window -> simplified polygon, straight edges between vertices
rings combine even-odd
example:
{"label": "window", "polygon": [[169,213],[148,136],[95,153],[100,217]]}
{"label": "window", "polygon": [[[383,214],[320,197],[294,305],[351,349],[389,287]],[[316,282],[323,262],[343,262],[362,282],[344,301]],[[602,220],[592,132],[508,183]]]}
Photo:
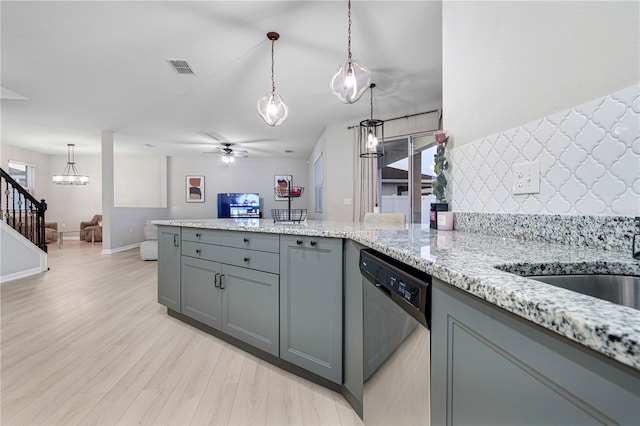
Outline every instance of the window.
{"label": "window", "polygon": [[323,209],[323,154],[321,153],[315,161],[314,164],[314,211],[317,213],[322,213]]}
{"label": "window", "polygon": [[15,161],[9,160],[8,165],[8,174],[18,183],[24,188],[33,196],[35,192],[35,166]]}

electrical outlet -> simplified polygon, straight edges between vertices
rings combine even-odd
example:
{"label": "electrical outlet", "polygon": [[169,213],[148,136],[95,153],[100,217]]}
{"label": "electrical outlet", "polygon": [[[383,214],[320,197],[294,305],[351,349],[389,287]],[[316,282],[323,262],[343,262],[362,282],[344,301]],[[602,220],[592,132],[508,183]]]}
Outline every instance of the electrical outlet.
{"label": "electrical outlet", "polygon": [[525,194],[540,193],[539,162],[534,162],[517,164],[512,166],[512,175],[513,179],[512,194]]}
{"label": "electrical outlet", "polygon": [[133,232],[132,227],[129,228],[129,229],[130,234],[131,233]]}
{"label": "electrical outlet", "polygon": [[343,199],[344,206],[345,205],[352,205],[352,199],[348,198],[347,198]]}

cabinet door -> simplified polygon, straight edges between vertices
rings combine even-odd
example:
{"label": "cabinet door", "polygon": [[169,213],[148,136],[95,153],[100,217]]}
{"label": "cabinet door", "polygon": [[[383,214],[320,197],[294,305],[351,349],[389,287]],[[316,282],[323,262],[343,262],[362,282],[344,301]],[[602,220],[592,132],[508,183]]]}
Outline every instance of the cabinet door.
{"label": "cabinet door", "polygon": [[219,275],[221,272],[221,263],[215,262],[183,256],[182,261],[182,313],[190,317],[215,328],[220,330],[221,320],[220,316],[221,302],[221,290],[215,286],[219,281]]}
{"label": "cabinet door", "polygon": [[223,277],[222,322],[221,330],[227,334],[278,357],[279,328],[278,323],[279,275],[246,269],[224,264],[222,268]]}
{"label": "cabinet door", "polygon": [[341,239],[286,236],[281,236],[281,258],[280,271],[281,281],[280,304],[280,357],[290,362],[336,383],[342,383],[342,283],[343,271],[342,262],[343,256]]}
{"label": "cabinet door", "polygon": [[162,226],[158,226],[158,303],[162,304],[175,311],[180,312],[181,308],[180,271],[180,254],[181,232],[180,227]]}
{"label": "cabinet door", "polygon": [[431,425],[584,425],[607,424],[640,425],[640,375],[637,371],[518,317],[448,285],[434,278],[432,292],[431,367]]}

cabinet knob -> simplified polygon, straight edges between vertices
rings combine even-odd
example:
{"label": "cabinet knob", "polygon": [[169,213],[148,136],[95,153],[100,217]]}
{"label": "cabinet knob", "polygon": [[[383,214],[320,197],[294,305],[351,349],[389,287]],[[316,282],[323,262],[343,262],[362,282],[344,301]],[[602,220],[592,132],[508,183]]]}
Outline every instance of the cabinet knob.
{"label": "cabinet knob", "polygon": [[201,249],[196,249],[196,254],[200,255],[201,253]]}
{"label": "cabinet knob", "polygon": [[202,234],[198,233],[195,234],[196,238],[199,238],[200,239]]}
{"label": "cabinet knob", "polygon": [[312,247],[316,247],[317,246],[317,242],[312,240],[311,242],[310,240],[310,244]]}
{"label": "cabinet knob", "polygon": [[225,275],[224,274],[220,274],[219,279],[219,288],[221,289],[225,289],[224,280]]}
{"label": "cabinet knob", "polygon": [[219,284],[219,279],[220,273],[215,273],[214,278],[214,285],[217,289],[220,285]]}
{"label": "cabinet knob", "polygon": [[244,257],[244,262],[249,262],[250,260],[250,258],[248,257]]}
{"label": "cabinet knob", "polygon": [[173,243],[175,247],[179,247],[179,236],[176,234],[174,234],[173,237]]}
{"label": "cabinet knob", "polygon": [[243,238],[243,242],[246,243],[250,242],[249,241],[249,239],[247,238]]}
{"label": "cabinet knob", "polygon": [[298,245],[302,245],[303,243],[303,241],[301,240],[296,240],[296,244]]}

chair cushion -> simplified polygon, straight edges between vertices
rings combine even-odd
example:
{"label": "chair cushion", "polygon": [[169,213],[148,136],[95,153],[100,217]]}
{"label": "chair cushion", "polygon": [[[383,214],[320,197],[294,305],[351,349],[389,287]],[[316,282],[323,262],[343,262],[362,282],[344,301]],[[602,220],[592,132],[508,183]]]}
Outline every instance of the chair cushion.
{"label": "chair cushion", "polygon": [[157,240],[158,238],[158,233],[157,226],[149,222],[146,222],[144,226],[144,235],[146,240]]}
{"label": "chair cushion", "polygon": [[158,240],[148,240],[140,243],[140,258],[143,260],[157,260],[158,256]]}

